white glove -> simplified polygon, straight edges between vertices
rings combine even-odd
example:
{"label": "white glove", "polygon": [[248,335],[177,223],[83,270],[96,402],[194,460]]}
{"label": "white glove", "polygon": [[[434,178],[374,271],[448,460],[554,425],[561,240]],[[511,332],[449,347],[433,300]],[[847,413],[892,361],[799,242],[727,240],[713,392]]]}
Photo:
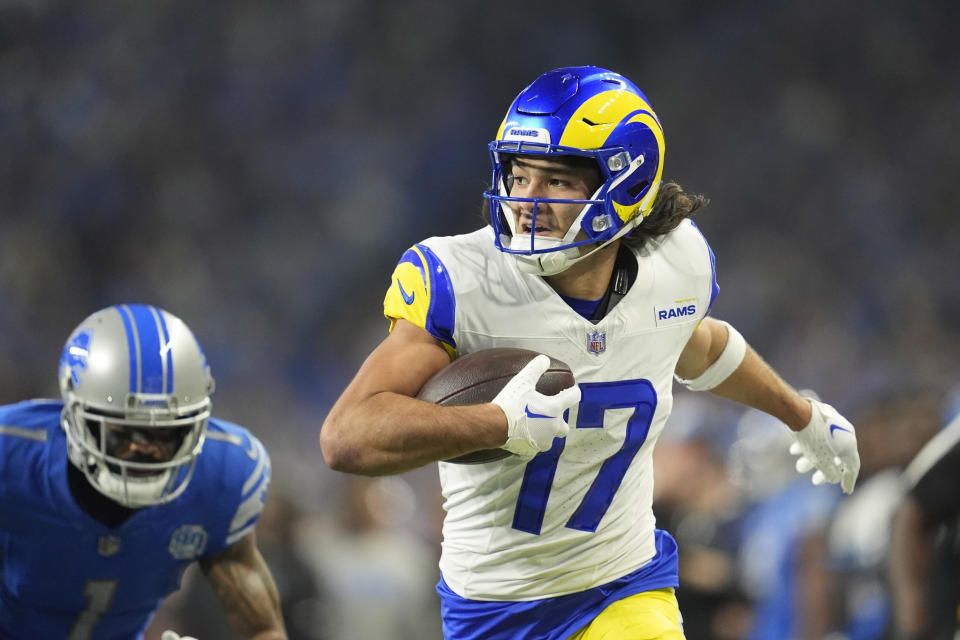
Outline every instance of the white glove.
{"label": "white glove", "polygon": [[860,468],[855,430],[852,424],[831,406],[809,397],[812,413],[810,421],[800,432],[792,432],[796,440],[790,447],[790,453],[801,456],[796,461],[797,472],[804,473],[816,468],[811,480],[816,486],[825,482],[840,483],[844,492],[848,494],[853,492]]}
{"label": "white glove", "polygon": [[180,636],[177,632],[170,630],[164,630],[161,635],[161,640],[198,640],[191,636]]}
{"label": "white glove", "polygon": [[579,387],[574,385],[552,396],[541,394],[535,390],[537,382],[550,365],[550,360],[546,355],[540,354],[534,358],[510,380],[492,401],[502,409],[508,420],[508,440],[501,448],[523,457],[529,458],[550,449],[555,437],[566,437],[570,427],[563,416],[564,412],[579,403],[581,395]]}

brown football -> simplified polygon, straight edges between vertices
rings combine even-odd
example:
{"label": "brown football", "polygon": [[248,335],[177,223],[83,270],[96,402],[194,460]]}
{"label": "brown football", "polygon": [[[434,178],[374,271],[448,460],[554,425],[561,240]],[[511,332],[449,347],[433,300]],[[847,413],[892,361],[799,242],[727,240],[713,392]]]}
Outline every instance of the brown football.
{"label": "brown football", "polygon": [[[537,355],[535,351],[518,348],[491,348],[463,355],[428,379],[417,395],[419,399],[446,406],[470,405],[491,402],[509,380]],[[576,383],[574,377],[567,364],[551,357],[550,367],[539,379],[536,389],[543,394],[552,395]],[[499,448],[472,452],[447,461],[456,463],[473,464],[497,460],[513,454]]]}

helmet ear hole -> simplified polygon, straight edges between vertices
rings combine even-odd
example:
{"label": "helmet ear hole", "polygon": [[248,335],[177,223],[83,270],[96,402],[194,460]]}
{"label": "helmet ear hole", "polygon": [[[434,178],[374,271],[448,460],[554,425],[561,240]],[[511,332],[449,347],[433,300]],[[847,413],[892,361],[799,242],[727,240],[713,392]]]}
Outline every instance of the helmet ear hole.
{"label": "helmet ear hole", "polygon": [[630,187],[627,191],[630,196],[635,200],[650,184],[648,180],[643,180]]}

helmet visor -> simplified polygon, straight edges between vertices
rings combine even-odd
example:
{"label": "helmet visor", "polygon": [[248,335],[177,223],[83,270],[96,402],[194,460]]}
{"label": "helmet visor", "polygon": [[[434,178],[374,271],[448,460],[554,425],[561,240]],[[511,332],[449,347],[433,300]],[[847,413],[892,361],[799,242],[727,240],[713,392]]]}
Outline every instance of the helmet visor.
{"label": "helmet visor", "polygon": [[128,462],[149,464],[166,463],[172,460],[192,430],[192,425],[168,427],[136,427],[103,422],[103,449],[108,458],[116,458]]}
{"label": "helmet visor", "polygon": [[124,468],[129,476],[140,477],[158,474],[187,462],[199,451],[206,421],[210,413],[206,410],[165,421],[161,424],[151,424],[147,421],[97,413],[88,410],[83,412],[83,421],[92,438],[87,440],[86,449],[92,449],[105,461],[112,472],[118,473]]}

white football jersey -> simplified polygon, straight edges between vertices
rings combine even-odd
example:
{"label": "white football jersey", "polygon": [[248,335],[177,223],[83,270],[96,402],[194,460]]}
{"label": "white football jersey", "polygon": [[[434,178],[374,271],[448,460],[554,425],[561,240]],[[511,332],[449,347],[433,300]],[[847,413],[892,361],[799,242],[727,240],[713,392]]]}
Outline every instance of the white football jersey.
{"label": "white football jersey", "polygon": [[456,356],[493,347],[520,347],[544,353],[568,364],[583,392],[580,404],[570,412],[568,437],[555,440],[553,449],[525,462],[516,456],[481,464],[438,463],[446,512],[440,568],[447,584],[460,596],[481,600],[531,600],[581,591],[610,582],[641,567],[654,556],[653,472],[651,454],[671,410],[673,375],[679,355],[717,293],[712,252],[697,227],[687,220],[671,233],[649,241],[638,253],[639,274],[626,296],[595,325],[571,309],[541,277],[519,272],[514,259],[495,248],[490,226],[461,236],[431,238],[407,250],[395,271],[385,302],[385,314],[392,319],[405,318],[432,333]]}

